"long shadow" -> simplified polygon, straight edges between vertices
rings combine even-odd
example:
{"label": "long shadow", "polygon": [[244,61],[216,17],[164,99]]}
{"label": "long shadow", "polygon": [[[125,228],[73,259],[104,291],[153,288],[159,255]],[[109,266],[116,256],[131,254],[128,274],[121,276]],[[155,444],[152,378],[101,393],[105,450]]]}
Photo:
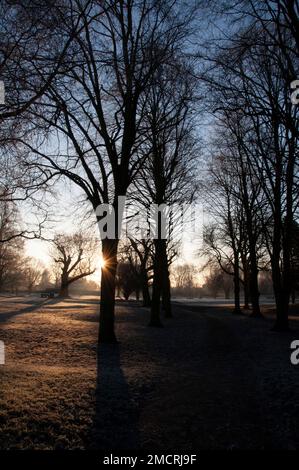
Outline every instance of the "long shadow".
{"label": "long shadow", "polygon": [[113,345],[104,344],[98,346],[97,359],[97,378],[95,395],[96,406],[92,426],[86,447],[94,450],[139,449],[138,417],[138,407],[130,395],[129,388],[125,377],[121,367],[120,356],[120,344]]}
{"label": "long shadow", "polygon": [[25,307],[19,310],[0,314],[0,324],[4,323],[12,318],[12,317],[17,316],[22,314],[31,313],[37,310],[45,305],[51,305],[56,303],[60,301],[62,299],[52,299],[50,300],[46,300],[42,302],[31,304],[27,307]]}
{"label": "long shadow", "polygon": [[[73,305],[53,306],[51,306],[49,310],[78,310],[79,307],[81,309],[79,310],[87,309],[90,307],[87,305],[85,306],[81,304],[79,305],[74,303]],[[51,305],[50,303],[49,305]]]}
{"label": "long shadow", "polygon": [[70,297],[71,298],[60,299],[60,301],[62,301],[65,303],[70,303],[78,305],[81,304],[94,305],[98,305],[100,302],[100,298],[96,299],[97,300],[83,299],[77,299],[75,296],[74,298]]}

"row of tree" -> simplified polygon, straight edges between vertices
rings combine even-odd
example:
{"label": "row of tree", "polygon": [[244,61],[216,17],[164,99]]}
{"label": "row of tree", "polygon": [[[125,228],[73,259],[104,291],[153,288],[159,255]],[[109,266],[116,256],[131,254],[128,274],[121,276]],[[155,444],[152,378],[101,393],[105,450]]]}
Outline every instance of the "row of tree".
{"label": "row of tree", "polygon": [[[207,186],[210,210],[218,224],[206,229],[205,239],[209,254],[213,253],[222,268],[233,275],[237,313],[240,309],[240,279],[252,304],[254,316],[260,316],[258,274],[261,267],[270,263],[277,308],[277,329],[287,329],[292,270],[298,196],[297,185],[298,144],[298,109],[290,100],[290,86],[298,71],[298,6],[295,0],[268,1],[252,0],[213,2],[170,0],[52,0],[14,1],[2,0],[1,5],[0,57],[1,73],[7,87],[7,102],[0,110],[1,132],[0,141],[4,172],[0,190],[6,198],[36,197],[37,191],[48,189],[59,179],[68,180],[79,189],[103,226],[106,215],[97,208],[109,205],[113,209],[115,233],[113,237],[102,239],[102,254],[105,264],[102,270],[99,341],[115,342],[114,315],[118,257],[121,234],[119,197],[126,196],[134,211],[148,210],[151,205],[175,204],[192,201],[197,189],[195,175],[200,153],[198,146],[202,103],[212,112],[215,139],[208,149],[214,160]],[[130,249],[138,259],[144,297],[148,304],[148,275],[151,268],[152,290],[150,326],[161,326],[160,314],[161,300],[167,316],[171,315],[169,268],[175,248],[176,220],[169,220],[167,241],[162,236],[162,219],[159,215],[157,223],[157,236],[149,250],[144,237],[131,236]],[[218,31],[228,18],[234,20],[230,35],[198,45],[201,20],[208,9],[209,17],[219,18]],[[65,280],[72,263],[58,246],[60,260],[65,264]]]}
{"label": "row of tree", "polygon": [[208,191],[210,199],[209,210],[213,217],[205,230],[205,254],[217,261],[224,271],[234,276],[235,312],[240,313],[240,282],[244,287],[246,306],[251,300],[253,316],[260,317],[258,277],[260,270],[271,270],[277,317],[275,329],[283,330],[288,328],[288,311],[290,296],[298,281],[298,202],[299,198],[298,177],[298,108],[291,98],[293,91],[291,85],[298,75],[299,60],[298,37],[299,14],[297,2],[291,1],[266,2],[248,1],[226,5],[239,26],[232,38],[213,59],[217,69],[217,77],[210,75],[210,89],[213,95],[210,101],[211,110],[215,116],[215,136],[212,149],[213,156],[208,183]]}
{"label": "row of tree", "polygon": [[[58,178],[67,178],[80,188],[94,211],[102,204],[109,204],[114,208],[116,233],[114,237],[102,239],[102,251],[105,267],[102,271],[99,340],[105,342],[115,342],[114,313],[118,248],[120,236],[118,220],[120,196],[128,196],[144,203],[171,203],[180,198],[189,198],[191,165],[195,145],[192,136],[194,121],[191,116],[195,85],[192,72],[192,61],[188,60],[187,50],[195,30],[198,2],[191,2],[183,8],[180,1],[142,0],[69,0],[56,2],[3,2],[2,11],[3,27],[11,32],[7,41],[3,31],[3,58],[1,68],[4,78],[12,85],[7,89],[8,100],[0,118],[6,128],[3,144],[24,168],[16,187],[34,195],[36,189],[48,187]],[[170,290],[166,243],[161,236],[155,242],[155,254],[153,268],[153,291],[151,305],[151,325],[160,326],[160,298],[163,289],[165,306],[170,316]],[[19,127],[14,126],[20,120]]]}

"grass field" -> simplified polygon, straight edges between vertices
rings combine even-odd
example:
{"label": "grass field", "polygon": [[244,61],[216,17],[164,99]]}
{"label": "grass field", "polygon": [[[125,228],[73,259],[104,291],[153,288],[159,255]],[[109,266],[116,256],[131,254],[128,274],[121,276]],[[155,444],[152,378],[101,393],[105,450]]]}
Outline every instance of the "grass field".
{"label": "grass field", "polygon": [[97,352],[98,317],[98,298],[84,297],[62,301],[56,299],[43,302],[35,297],[4,298],[0,297],[0,338],[6,344],[6,364],[1,367],[0,402],[0,449],[117,449],[180,450],[238,448],[299,448],[299,407],[297,400],[299,381],[299,368],[290,364],[290,341],[299,338],[297,322],[292,321],[293,331],[282,335],[271,332],[272,319],[256,320],[244,316],[235,317],[226,308],[174,305],[174,319],[164,321],[165,329],[147,328],[149,312],[135,303],[117,303],[117,335],[120,341],[118,346],[101,346]]}

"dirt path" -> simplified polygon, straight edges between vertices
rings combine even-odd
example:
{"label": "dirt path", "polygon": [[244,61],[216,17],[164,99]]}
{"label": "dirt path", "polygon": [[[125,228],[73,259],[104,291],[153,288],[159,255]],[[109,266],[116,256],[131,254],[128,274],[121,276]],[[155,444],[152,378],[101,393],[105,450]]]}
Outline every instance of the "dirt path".
{"label": "dirt path", "polygon": [[0,399],[0,448],[54,449],[70,448],[127,449],[140,448],[151,450],[188,450],[234,448],[299,448],[299,406],[297,402],[299,382],[299,367],[290,365],[290,341],[299,338],[299,330],[282,335],[270,331],[271,321],[234,316],[223,308],[215,308],[174,306],[174,318],[164,322],[165,328],[147,328],[149,312],[134,304],[119,304],[117,308],[117,334],[120,341],[118,347],[100,346],[97,363],[96,347],[98,316],[98,305],[96,300],[81,299],[40,306],[30,313],[28,309],[13,316],[0,316],[0,338],[5,340],[7,347],[7,364],[1,368]]}

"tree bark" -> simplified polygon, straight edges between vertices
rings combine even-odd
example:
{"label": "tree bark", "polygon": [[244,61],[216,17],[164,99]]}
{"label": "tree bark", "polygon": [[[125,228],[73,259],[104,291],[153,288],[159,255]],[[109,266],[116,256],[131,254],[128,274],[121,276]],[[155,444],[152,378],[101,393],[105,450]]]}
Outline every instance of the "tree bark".
{"label": "tree bark", "polygon": [[[285,283],[287,277],[284,277],[287,266],[281,267],[280,258],[281,260],[281,253],[285,247],[282,247],[282,240],[283,226],[281,211],[280,179],[277,180],[275,191],[275,209],[274,216],[273,239],[272,257],[271,261],[272,273],[273,287],[276,305],[276,320],[273,329],[275,331],[285,331],[289,329],[288,318],[289,296],[288,288]],[[283,252],[284,264],[286,260],[286,254]]]}
{"label": "tree bark", "polygon": [[61,285],[59,293],[59,297],[62,298],[69,298],[69,291],[68,287],[70,287],[66,284],[67,285]]}
{"label": "tree bark", "polygon": [[162,288],[162,305],[164,312],[165,319],[166,318],[172,318],[171,299],[170,283],[169,274],[168,264],[167,247],[166,240],[161,240],[161,248],[163,264],[162,267],[163,271]]}
{"label": "tree bark", "polygon": [[173,317],[171,305],[171,295],[170,284],[168,268],[167,267],[167,272],[164,272],[163,285],[163,294],[162,299],[164,314],[165,318],[171,318]]}
{"label": "tree bark", "polygon": [[250,304],[249,306],[250,301],[250,297],[249,278],[249,269],[247,257],[247,253],[240,255],[242,256],[243,276],[243,280],[244,300],[244,307],[245,311],[250,309]]}
{"label": "tree bark", "polygon": [[252,307],[252,311],[251,316],[256,318],[263,317],[260,310],[259,299],[260,296],[258,284],[258,267],[256,251],[257,249],[256,238],[253,233],[251,215],[250,213],[249,222],[247,218],[248,230],[249,253],[250,261],[249,278],[250,294]]}
{"label": "tree bark", "polygon": [[[246,219],[246,224],[248,241],[249,257],[249,267],[248,274],[249,288],[252,307],[252,311],[251,316],[257,318],[262,316],[260,311],[259,298],[260,296],[258,284],[258,272],[257,249],[257,234],[256,229],[253,218],[252,209],[249,198],[247,184],[247,179],[246,172],[243,167],[243,161],[242,163],[243,195],[244,200],[243,203],[245,207]],[[244,289],[245,287],[245,281],[244,283]]]}
{"label": "tree bark", "polygon": [[235,252],[234,255],[234,299],[235,305],[233,313],[236,314],[241,314],[240,299],[240,288],[239,267],[239,257],[237,252]]}
{"label": "tree bark", "polygon": [[150,307],[151,303],[150,294],[149,292],[148,279],[146,271],[142,273],[142,289],[143,303],[143,307]]}
{"label": "tree bark", "polygon": [[274,325],[273,330],[278,331],[284,331],[289,329],[288,320],[288,315],[289,297],[284,288],[283,287],[282,276],[279,257],[280,253],[280,245],[278,241],[274,239],[275,243],[273,245],[272,268],[272,276],[274,293],[276,305],[276,320]]}
{"label": "tree bark", "polygon": [[68,298],[69,296],[69,281],[68,277],[67,268],[65,267],[64,266],[63,271],[61,277],[61,283],[59,293],[59,297],[62,298]]}
{"label": "tree bark", "polygon": [[244,309],[249,310],[250,308],[250,295],[248,279],[244,280]]}
{"label": "tree bark", "polygon": [[277,317],[276,324],[274,328],[281,331],[289,329],[288,315],[289,311],[289,306],[292,284],[291,248],[293,241],[294,224],[293,215],[293,205],[294,177],[294,168],[296,153],[294,145],[292,145],[287,164],[286,181],[287,185],[286,210],[286,214],[284,222],[282,225],[282,238],[283,260],[283,266],[281,280],[281,289],[279,303],[279,308],[277,308]]}
{"label": "tree bark", "polygon": [[160,318],[161,295],[162,291],[163,273],[163,260],[161,254],[161,245],[159,242],[162,240],[155,239],[154,242],[155,248],[154,265],[153,288],[151,306],[151,313],[149,326],[161,327],[162,325]]}
{"label": "tree bark", "polygon": [[117,256],[118,240],[114,239],[113,240],[105,239],[102,242],[102,255],[105,262],[105,266],[102,270],[101,275],[101,291],[100,310],[99,333],[99,343],[115,343],[117,342],[114,329],[115,303],[116,276],[117,264]]}

